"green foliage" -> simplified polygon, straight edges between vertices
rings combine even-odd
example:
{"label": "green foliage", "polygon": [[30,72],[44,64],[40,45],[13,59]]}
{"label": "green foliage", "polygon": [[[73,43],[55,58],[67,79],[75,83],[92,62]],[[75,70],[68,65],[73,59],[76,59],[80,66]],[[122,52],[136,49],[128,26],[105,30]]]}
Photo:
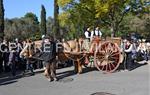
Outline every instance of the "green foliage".
{"label": "green foliage", "polygon": [[58,21],[59,17],[58,19],[59,11],[58,0],[54,0],[54,26],[53,31],[55,35],[56,38],[60,38],[61,34],[60,36],[59,23],[59,19]]}
{"label": "green foliage", "polygon": [[41,18],[40,29],[41,33],[46,35],[47,31],[46,26],[46,11],[44,6],[42,4],[41,9]]}
{"label": "green foliage", "polygon": [[111,32],[108,28],[104,28],[102,29],[101,30],[103,35],[102,35],[104,38],[109,37],[111,36]]}
{"label": "green foliage", "polygon": [[149,30],[150,20],[149,15],[143,14],[143,18],[141,18],[138,16],[132,15],[134,14],[131,14],[127,15],[122,23],[121,23],[119,31],[122,31],[120,32],[124,35],[128,33],[129,34],[130,33],[134,33],[132,32],[140,34],[142,37],[148,37],[150,34],[150,28]]}
{"label": "green foliage", "polygon": [[[71,39],[78,38],[82,36],[84,36],[84,32],[87,27],[91,27],[93,28],[97,26],[99,26],[102,32],[104,37],[111,36],[120,36],[128,34],[134,32],[141,34],[141,36],[146,37],[150,36],[150,15],[149,17],[150,11],[150,4],[145,3],[148,0],[95,0],[54,0],[54,18],[49,17],[46,22],[46,11],[43,5],[42,7],[41,14],[40,31],[39,28],[39,23],[38,19],[35,14],[31,13],[27,13],[24,17],[20,18],[8,19],[5,20],[5,31],[4,31],[7,38],[13,39],[17,37],[20,37],[20,39],[30,38],[35,40],[36,39],[40,39],[41,37],[41,32],[47,32],[48,35],[55,35],[56,38],[62,38]],[[0,33],[3,29],[3,14],[4,10],[2,7],[2,2],[0,5]],[[61,8],[61,12],[59,15],[59,6]],[[127,10],[126,9],[127,7],[131,7]]]}
{"label": "green foliage", "polygon": [[35,14],[31,13],[27,13],[24,17],[20,18],[6,19],[5,20],[5,29],[4,31],[6,38],[11,39],[19,38],[20,39],[24,39],[34,37],[35,35],[40,33],[39,30],[39,26],[38,22],[39,23],[37,18]]}
{"label": "green foliage", "polygon": [[70,3],[70,2],[74,0],[58,0],[58,5],[61,7],[63,7]]}
{"label": "green foliage", "polygon": [[[83,29],[87,27],[91,27],[100,26],[103,31],[105,31],[104,34],[104,36],[109,35],[109,37],[111,32],[111,36],[120,36],[124,35],[128,33],[136,32],[142,34],[140,35],[144,36],[148,35],[149,31],[145,28],[148,28],[149,22],[148,23],[149,20],[142,17],[146,14],[149,13],[150,9],[150,6],[146,5],[146,0],[139,0],[137,3],[137,0],[122,0],[120,3],[120,0],[59,0],[60,3],[59,4],[61,7],[63,11],[59,16],[59,19],[61,27],[63,27],[67,28],[68,32],[68,36],[69,35],[71,39],[73,34],[76,38],[76,35],[81,34],[82,36],[83,32]],[[128,7],[130,7],[130,9],[125,9]]]}
{"label": "green foliage", "polygon": [[145,18],[145,27],[144,32],[146,37],[149,38],[150,32],[150,18]]}
{"label": "green foliage", "polygon": [[144,14],[149,14],[150,10],[150,2],[149,4],[150,1],[146,0],[130,0],[130,4],[132,13],[135,15],[142,16]]}
{"label": "green foliage", "polygon": [[54,23],[54,19],[52,17],[48,17],[46,24],[47,28],[47,34],[49,34],[53,35],[53,31]]}
{"label": "green foliage", "polygon": [[69,19],[69,13],[68,12],[64,12],[60,14],[58,18],[60,20],[59,24],[63,27],[68,23],[69,23],[68,17]]}
{"label": "green foliage", "polygon": [[28,13],[26,13],[24,17],[26,19],[27,19],[31,20],[32,24],[39,24],[38,18],[37,17],[34,13],[30,12]]}
{"label": "green foliage", "polygon": [[[115,30],[117,33],[119,26],[120,22],[122,21],[125,14],[123,14],[124,9],[129,0],[122,0],[122,2],[120,2],[120,0],[85,0],[59,0],[61,8],[63,9],[63,12],[59,15],[60,25],[63,27],[68,27],[68,25],[70,29],[67,30],[75,31],[76,35],[80,34],[78,33],[82,34],[84,28],[87,27],[103,26],[105,25],[110,26],[106,28],[110,28],[115,35]],[[72,32],[73,34],[75,33],[73,32]],[[70,27],[73,26],[75,27]],[[82,32],[79,32],[80,31]]]}
{"label": "green foliage", "polygon": [[4,9],[3,0],[0,0],[0,38],[3,39],[4,35]]}

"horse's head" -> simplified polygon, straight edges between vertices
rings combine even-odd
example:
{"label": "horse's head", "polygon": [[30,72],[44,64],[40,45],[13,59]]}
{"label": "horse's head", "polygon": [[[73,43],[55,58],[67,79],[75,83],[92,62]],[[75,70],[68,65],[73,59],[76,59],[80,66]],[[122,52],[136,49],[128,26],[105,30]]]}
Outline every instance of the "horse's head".
{"label": "horse's head", "polygon": [[58,49],[60,50],[58,51],[65,52],[78,52],[79,50],[79,41],[75,39],[76,40],[63,41],[60,45],[59,48],[60,46],[62,47]]}
{"label": "horse's head", "polygon": [[34,52],[34,43],[30,42],[27,42],[25,46],[20,53],[20,56],[22,56],[26,58],[29,58],[33,56]]}

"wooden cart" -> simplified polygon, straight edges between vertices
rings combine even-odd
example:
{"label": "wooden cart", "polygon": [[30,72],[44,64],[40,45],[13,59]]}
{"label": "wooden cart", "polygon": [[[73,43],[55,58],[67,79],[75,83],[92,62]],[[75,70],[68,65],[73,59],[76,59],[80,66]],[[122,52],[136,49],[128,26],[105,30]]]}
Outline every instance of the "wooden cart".
{"label": "wooden cart", "polygon": [[[112,72],[116,71],[116,70],[123,61],[124,57],[122,54],[120,46],[121,46],[121,38],[117,37],[119,38],[107,38],[104,40],[99,40],[99,39],[90,43],[95,44],[97,45],[93,47],[95,48],[94,49],[93,52],[84,51],[76,52],[65,52],[61,53],[59,58],[61,59],[59,60],[64,60],[69,59],[74,60],[75,64],[75,68],[77,73],[81,73],[82,71],[82,65],[85,64],[85,61],[82,60],[85,60],[87,58],[93,58],[93,63],[96,68],[101,71],[112,73]],[[40,41],[35,42],[38,43],[42,41]],[[90,44],[89,46],[91,47]]]}

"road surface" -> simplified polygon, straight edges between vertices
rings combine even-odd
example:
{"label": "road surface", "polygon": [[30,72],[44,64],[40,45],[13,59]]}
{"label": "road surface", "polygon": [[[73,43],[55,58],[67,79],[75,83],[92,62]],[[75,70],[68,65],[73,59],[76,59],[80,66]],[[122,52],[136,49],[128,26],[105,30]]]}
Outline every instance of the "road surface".
{"label": "road surface", "polygon": [[[66,68],[57,70],[57,74],[61,79],[57,82],[49,82],[44,76],[42,72],[36,71],[37,73],[33,76],[29,76],[21,77],[23,76],[18,76],[15,78],[10,78],[6,76],[0,78],[0,95],[110,95],[108,94],[94,94],[92,93],[101,92],[105,92],[110,93],[113,95],[150,95],[150,86],[149,88],[150,82],[150,75],[149,71],[150,65],[150,61],[149,64],[145,65],[138,65],[134,70],[130,71],[121,71],[109,74],[103,74],[103,73],[96,70],[90,69],[85,69],[84,73],[79,75],[74,74],[73,71],[73,67]],[[141,64],[143,64],[142,61]]]}

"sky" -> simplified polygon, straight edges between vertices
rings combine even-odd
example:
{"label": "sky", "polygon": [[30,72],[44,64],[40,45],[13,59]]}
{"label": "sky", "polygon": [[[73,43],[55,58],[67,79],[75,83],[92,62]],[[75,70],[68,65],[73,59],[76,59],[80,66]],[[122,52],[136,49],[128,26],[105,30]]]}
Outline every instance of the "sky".
{"label": "sky", "polygon": [[46,14],[48,18],[49,16],[53,17],[53,0],[3,0],[5,11],[5,18],[13,18],[18,17],[18,18],[22,17],[28,12],[33,12],[38,18],[39,19],[40,19],[41,7],[42,3],[45,7],[46,11],[47,14]]}

